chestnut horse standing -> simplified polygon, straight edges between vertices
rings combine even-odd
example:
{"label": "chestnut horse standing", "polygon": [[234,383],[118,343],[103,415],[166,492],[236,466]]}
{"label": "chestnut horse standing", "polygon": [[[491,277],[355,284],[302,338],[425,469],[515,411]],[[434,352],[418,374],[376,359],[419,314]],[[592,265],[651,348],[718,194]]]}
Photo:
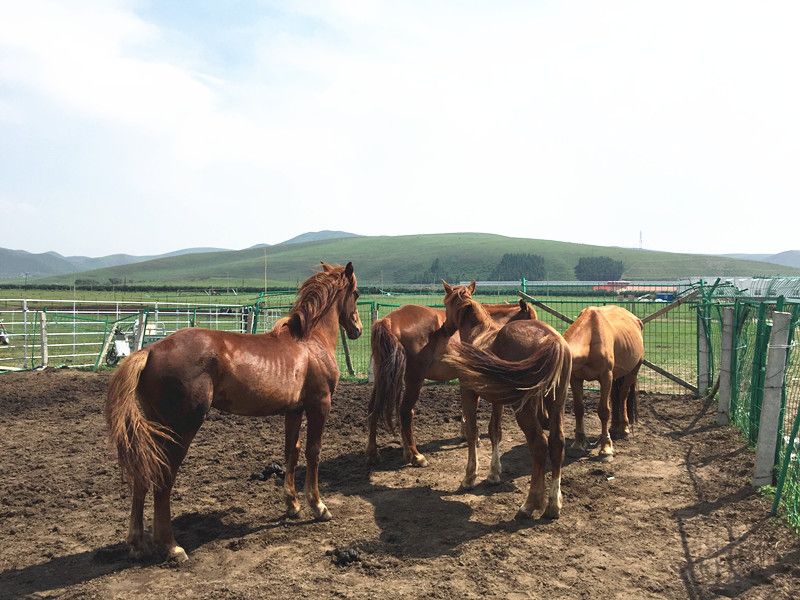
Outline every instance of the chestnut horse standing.
{"label": "chestnut horse standing", "polygon": [[[389,430],[393,430],[394,412],[399,414],[404,459],[416,467],[426,467],[429,461],[417,450],[412,426],[414,411],[424,380],[447,381],[457,378],[457,372],[441,360],[459,340],[458,332],[451,336],[440,330],[446,319],[445,310],[419,305],[404,305],[375,322],[372,327],[371,345],[375,378],[369,406],[369,434],[367,448],[368,460],[373,464],[378,461],[377,426],[380,421]],[[537,319],[537,313],[521,299],[518,304],[489,304],[483,305],[490,317],[500,324],[513,320]],[[499,427],[502,416],[502,405],[497,405],[491,414],[490,431]]]}
{"label": "chestnut horse standing", "polygon": [[257,335],[193,328],[181,330],[129,356],[111,377],[105,409],[111,442],[117,451],[120,465],[131,481],[133,494],[128,539],[135,557],[148,551],[143,528],[144,498],[151,487],[154,492],[153,540],[156,551],[176,560],[186,560],[186,552],[176,544],[171,525],[170,495],[174,480],[191,442],[211,407],[230,413],[249,416],[285,415],[285,444],[286,472],[284,490],[288,516],[296,516],[301,511],[295,488],[295,472],[300,446],[299,433],[304,412],[308,420],[306,449],[307,471],[304,493],[316,519],[327,520],[332,517],[318,494],[318,468],[323,428],[331,406],[331,397],[340,376],[335,354],[340,325],[352,340],[360,336],[362,327],[356,304],[359,291],[351,262],[345,267],[322,264],[322,270],[302,284],[286,325],[279,330]]}
{"label": "chestnut horse standing", "polygon": [[[526,518],[543,509],[545,518],[558,518],[562,503],[560,476],[564,453],[563,415],[571,369],[571,356],[568,344],[555,329],[538,320],[519,320],[500,325],[493,321],[483,307],[472,299],[474,282],[469,286],[451,286],[444,281],[446,313],[445,331],[458,332],[462,341],[443,360],[458,372],[462,389],[462,406],[466,419],[469,455],[466,473],[461,488],[471,488],[475,484],[477,469],[476,441],[477,437],[476,414],[478,395],[498,406],[511,405],[515,411],[516,420],[526,437],[532,457],[532,473],[529,493],[518,514]],[[548,448],[552,469],[551,489],[546,507],[544,471]],[[492,455],[492,473],[499,481],[500,469],[499,456]],[[542,422],[548,422],[549,435],[545,436]]]}
{"label": "chestnut horse standing", "polygon": [[[583,381],[598,381],[601,389],[598,410],[601,426],[599,457],[603,462],[613,460],[613,447],[612,438],[623,439],[629,435],[629,416],[635,420],[636,394],[636,381],[644,356],[643,325],[640,319],[619,305],[585,308],[564,333],[573,357],[573,367],[570,385],[572,389],[576,424],[575,440],[570,449],[570,455],[579,455],[585,453],[587,446],[583,420],[584,414]],[[609,431],[612,402],[614,407],[613,422]]]}

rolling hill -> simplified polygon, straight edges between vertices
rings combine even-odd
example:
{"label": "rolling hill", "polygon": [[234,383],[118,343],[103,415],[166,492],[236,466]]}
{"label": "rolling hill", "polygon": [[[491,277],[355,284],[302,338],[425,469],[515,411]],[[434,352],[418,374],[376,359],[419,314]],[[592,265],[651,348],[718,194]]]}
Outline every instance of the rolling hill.
{"label": "rolling hill", "polygon": [[760,261],[780,265],[792,267],[796,268],[800,268],[800,250],[791,250],[771,255],[765,254],[727,254],[726,256],[739,259]]}
{"label": "rolling hill", "polygon": [[[507,237],[493,234],[469,233],[402,236],[372,236],[350,237],[232,251],[189,254],[83,272],[80,277],[103,282],[111,278],[125,279],[130,282],[161,284],[220,284],[225,282],[258,286],[263,284],[265,254],[270,285],[294,285],[308,276],[321,260],[340,263],[352,260],[361,283],[365,285],[438,281],[439,276],[454,280],[473,278],[486,280],[504,253],[534,253],[544,257],[547,278],[553,280],[575,280],[574,267],[581,256],[609,256],[625,264],[624,279],[671,279],[703,275],[745,276],[800,275],[799,269],[762,262],[739,260],[720,256],[681,254],[613,247],[594,246],[554,241]],[[439,259],[440,271],[435,274],[430,271],[434,259]],[[70,278],[47,278],[47,282],[72,282]]]}
{"label": "rolling hill", "polygon": [[65,275],[89,270],[121,266],[158,258],[176,256],[195,253],[225,251],[217,248],[191,248],[183,249],[157,256],[136,256],[124,254],[117,254],[100,257],[72,256],[63,256],[55,252],[37,253],[32,253],[21,250],[15,250],[0,248],[0,279],[7,278],[21,278],[27,274],[29,278],[37,278],[56,275]]}

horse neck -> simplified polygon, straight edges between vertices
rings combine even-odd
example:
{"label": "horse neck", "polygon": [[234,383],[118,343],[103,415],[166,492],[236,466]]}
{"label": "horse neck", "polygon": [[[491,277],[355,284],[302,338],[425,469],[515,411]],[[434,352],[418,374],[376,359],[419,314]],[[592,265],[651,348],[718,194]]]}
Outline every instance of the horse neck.
{"label": "horse neck", "polygon": [[314,339],[320,342],[329,350],[331,354],[335,353],[336,346],[339,332],[339,313],[338,302],[334,302],[333,304],[317,322],[308,334],[308,339]]}
{"label": "horse neck", "polygon": [[471,300],[472,309],[469,313],[463,320],[459,328],[460,337],[463,342],[472,343],[478,338],[491,331],[498,329],[497,325],[491,318],[487,312],[480,303]]}

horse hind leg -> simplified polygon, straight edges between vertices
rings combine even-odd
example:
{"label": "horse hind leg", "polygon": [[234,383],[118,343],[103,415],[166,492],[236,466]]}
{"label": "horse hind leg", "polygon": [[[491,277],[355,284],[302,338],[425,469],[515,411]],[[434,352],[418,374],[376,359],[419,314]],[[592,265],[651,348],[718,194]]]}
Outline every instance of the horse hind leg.
{"label": "horse hind leg", "polygon": [[500,443],[502,440],[502,428],[503,404],[499,403],[492,403],[492,412],[489,425],[489,432],[492,448],[492,456],[490,466],[490,472],[486,480],[492,484],[497,484],[501,482],[502,466],[500,456]]}
{"label": "horse hind leg", "polygon": [[378,416],[374,413],[376,402],[376,387],[374,384],[371,393],[368,412],[369,416],[368,421],[368,438],[366,450],[368,465],[377,465],[380,461],[380,455],[377,443],[377,426]]}
{"label": "horse hind leg", "polygon": [[200,422],[179,435],[177,442],[169,443],[166,449],[166,454],[168,458],[169,470],[162,485],[154,488],[154,506],[153,541],[156,551],[170,560],[177,562],[183,562],[189,559],[184,549],[176,543],[171,522],[171,505],[170,498],[175,479],[193,438],[199,428]]}
{"label": "horse hind leg", "polygon": [[631,432],[628,410],[628,397],[629,393],[635,384],[638,371],[638,367],[635,371],[615,381],[613,386],[612,397],[612,401],[614,405],[613,417],[614,417],[610,433],[612,439],[628,439]]}
{"label": "horse hind leg", "polygon": [[132,498],[131,509],[127,542],[130,547],[130,557],[137,560],[142,558],[150,552],[150,547],[152,540],[147,538],[144,528],[144,521],[143,516],[145,500],[147,492],[147,488],[142,484],[138,482],[134,482],[131,487]]}
{"label": "horse hind leg", "polygon": [[410,381],[407,376],[404,394],[399,409],[404,460],[415,467],[426,467],[430,464],[427,459],[417,448],[413,428],[414,407],[418,401],[422,383],[422,379]]}
{"label": "horse hind leg", "polygon": [[302,420],[302,411],[290,412],[285,414],[285,467],[284,492],[286,507],[286,513],[289,518],[294,518],[299,515],[301,508],[297,496],[295,484],[295,477],[300,448],[300,442],[299,437]]}
{"label": "horse hind leg", "polygon": [[534,410],[532,403],[542,402],[542,398],[534,398],[524,404],[521,410],[516,413],[516,417],[518,424],[526,436],[532,460],[532,468],[529,492],[525,501],[518,511],[517,516],[521,518],[532,518],[545,509],[545,482],[544,478],[545,464],[548,447],[548,443],[543,431],[538,415]]}

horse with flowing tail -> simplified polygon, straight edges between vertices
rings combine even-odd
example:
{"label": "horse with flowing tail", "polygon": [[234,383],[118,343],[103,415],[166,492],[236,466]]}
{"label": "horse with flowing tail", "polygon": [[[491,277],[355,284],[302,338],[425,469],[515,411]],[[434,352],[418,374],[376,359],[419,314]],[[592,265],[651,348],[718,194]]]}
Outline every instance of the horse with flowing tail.
{"label": "horse with flowing tail", "polygon": [[[461,382],[462,404],[467,426],[468,463],[462,488],[468,489],[474,486],[477,474],[477,457],[475,442],[477,437],[476,416],[478,395],[498,406],[509,405],[513,407],[517,422],[525,435],[532,458],[532,472],[529,494],[517,514],[521,517],[533,517],[542,511],[545,518],[558,518],[562,504],[560,482],[564,451],[563,416],[572,364],[569,346],[555,329],[539,320],[519,320],[500,325],[494,322],[483,307],[472,299],[475,284],[452,286],[443,281],[445,291],[446,321],[443,327],[446,331],[459,332],[461,341],[443,360],[457,371]],[[493,451],[490,480],[499,481],[501,468],[499,455]],[[545,464],[549,450],[552,477],[550,492],[547,498],[545,488]],[[550,431],[547,436],[544,432],[544,423]]]}
{"label": "horse with flowing tail", "polygon": [[637,377],[644,358],[643,324],[639,318],[620,306],[609,306],[585,308],[564,333],[573,357],[573,368],[570,385],[572,390],[576,424],[575,439],[568,452],[571,456],[581,456],[587,452],[587,443],[584,427],[583,381],[598,381],[600,385],[600,397],[597,408],[601,424],[598,458],[605,462],[613,460],[614,449],[612,439],[626,439],[630,433],[629,424],[635,421],[637,409]]}
{"label": "horse with flowing tail", "polygon": [[[413,428],[414,409],[424,380],[447,381],[457,378],[455,370],[441,360],[459,340],[458,332],[452,335],[444,333],[441,328],[447,318],[444,310],[421,305],[405,305],[374,322],[371,332],[372,357],[374,372],[374,383],[369,404],[367,456],[371,464],[378,463],[377,427],[379,423],[393,433],[395,418],[399,417],[404,460],[416,467],[428,467],[428,460],[417,448]],[[518,304],[484,304],[484,308],[493,320],[500,324],[513,320],[537,319],[536,311],[521,299]],[[490,430],[499,429],[502,415],[502,405],[492,411]]]}
{"label": "horse with flowing tail", "polygon": [[[171,526],[170,495],[179,468],[194,437],[211,407],[233,414],[258,417],[279,414],[285,415],[285,474],[284,489],[287,515],[294,518],[301,511],[295,487],[295,471],[300,449],[299,434],[304,413],[307,419],[305,496],[316,520],[328,520],[332,516],[318,494],[318,468],[323,430],[339,375],[335,352],[340,326],[352,340],[361,336],[362,326],[357,309],[358,288],[351,262],[344,267],[322,263],[322,270],[303,283],[287,321],[276,331],[256,335],[195,328],[183,329],[127,357],[111,378],[104,412],[112,445],[117,451],[119,462],[133,489],[128,539],[134,558],[152,551],[178,561],[187,560],[186,552],[176,543]],[[154,496],[153,540],[146,538],[143,523],[144,500],[150,488]]]}

